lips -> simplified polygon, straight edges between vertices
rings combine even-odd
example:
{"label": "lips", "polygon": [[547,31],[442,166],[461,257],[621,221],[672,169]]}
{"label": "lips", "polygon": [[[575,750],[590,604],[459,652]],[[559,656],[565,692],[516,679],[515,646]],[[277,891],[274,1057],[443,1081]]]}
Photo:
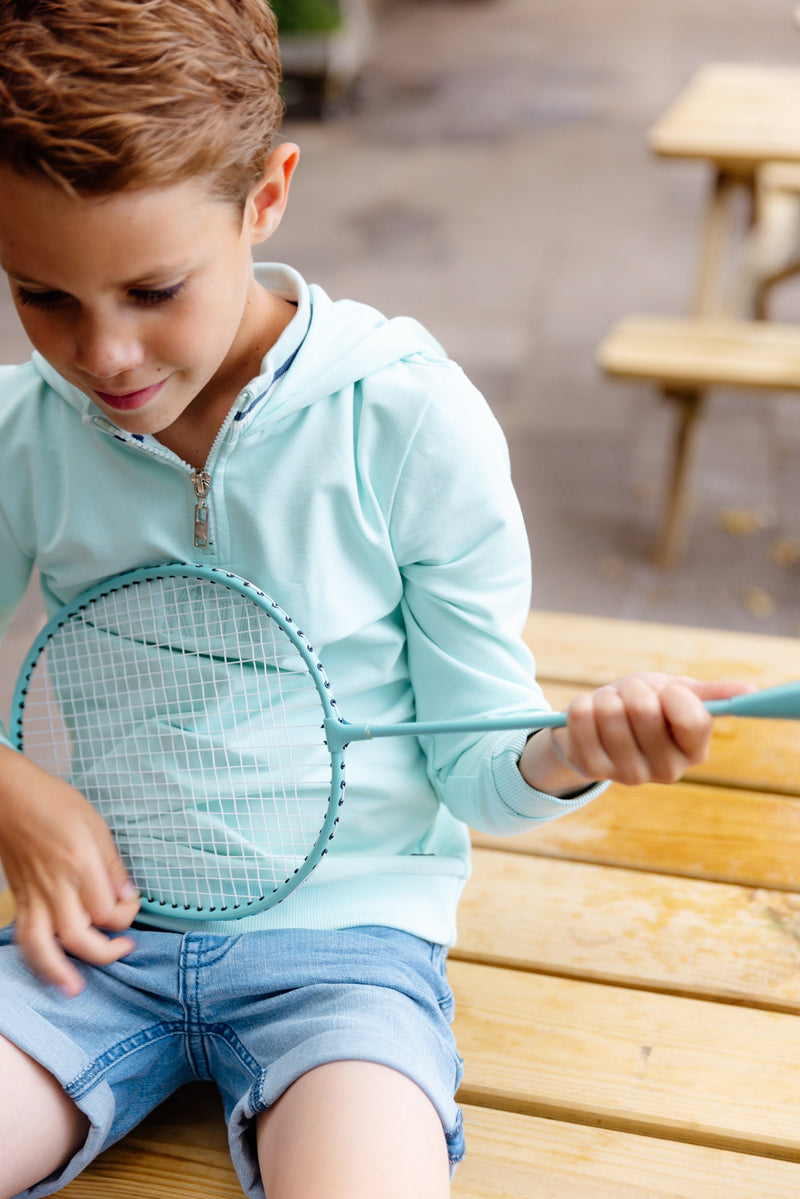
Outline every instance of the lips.
{"label": "lips", "polygon": [[107,393],[94,388],[94,393],[105,406],[117,411],[129,411],[137,409],[148,403],[161,389],[166,380],[162,380],[145,388],[123,393]]}

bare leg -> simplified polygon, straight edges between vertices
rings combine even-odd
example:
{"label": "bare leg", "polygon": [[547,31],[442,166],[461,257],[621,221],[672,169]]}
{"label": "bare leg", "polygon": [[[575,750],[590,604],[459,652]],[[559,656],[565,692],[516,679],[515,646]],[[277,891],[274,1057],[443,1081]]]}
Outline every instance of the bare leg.
{"label": "bare leg", "polygon": [[88,1124],[87,1119],[67,1096],[52,1075],[15,1046],[0,1035],[0,1160],[3,1164],[0,1180],[0,1199],[7,1199],[42,1180],[65,1164],[85,1140]]}
{"label": "bare leg", "polygon": [[445,1138],[437,1112],[425,1094],[405,1076],[389,1068],[368,1062],[344,1061],[318,1067],[297,1080],[270,1111],[260,1117],[257,1129],[259,1161],[267,1199],[410,1199],[443,1199],[450,1195],[449,1168]]}

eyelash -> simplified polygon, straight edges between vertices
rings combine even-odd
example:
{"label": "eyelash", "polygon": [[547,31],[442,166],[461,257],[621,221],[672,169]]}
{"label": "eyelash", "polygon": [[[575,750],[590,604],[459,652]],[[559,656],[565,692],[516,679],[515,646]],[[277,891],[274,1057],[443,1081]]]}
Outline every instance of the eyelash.
{"label": "eyelash", "polygon": [[63,303],[65,298],[60,293],[36,292],[28,291],[24,288],[16,287],[16,294],[19,301],[22,305],[45,309],[55,308]]}
{"label": "eyelash", "polygon": [[171,286],[159,289],[133,289],[130,294],[134,297],[137,303],[147,306],[151,306],[165,303],[175,298],[185,288],[185,280]]}
{"label": "eyelash", "polygon": [[[24,306],[28,306],[46,310],[60,307],[69,302],[70,297],[64,293],[56,292],[37,292],[17,287],[16,292],[19,302]],[[128,293],[136,303],[145,307],[153,307],[167,302],[177,297],[185,286],[185,280],[174,285],[158,289],[133,289]]]}

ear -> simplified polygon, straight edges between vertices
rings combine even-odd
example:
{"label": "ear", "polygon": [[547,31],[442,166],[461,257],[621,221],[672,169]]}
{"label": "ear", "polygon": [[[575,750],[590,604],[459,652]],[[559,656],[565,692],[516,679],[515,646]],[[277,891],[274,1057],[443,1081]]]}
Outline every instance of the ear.
{"label": "ear", "polygon": [[250,244],[254,246],[263,243],[275,232],[282,218],[287,202],[291,180],[299,158],[299,148],[291,143],[284,143],[274,148],[268,156],[263,176],[248,196],[245,207],[245,222],[249,232]]}

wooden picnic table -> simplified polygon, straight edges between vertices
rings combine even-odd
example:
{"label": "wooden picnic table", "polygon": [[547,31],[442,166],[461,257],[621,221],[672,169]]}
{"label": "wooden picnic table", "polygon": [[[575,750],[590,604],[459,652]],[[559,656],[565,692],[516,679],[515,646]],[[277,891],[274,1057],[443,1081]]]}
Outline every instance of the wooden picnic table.
{"label": "wooden picnic table", "polygon": [[[757,210],[759,172],[779,164],[800,164],[800,121],[796,120],[800,102],[800,67],[734,63],[709,63],[700,69],[651,128],[647,139],[649,148],[661,157],[700,160],[711,164],[712,180],[705,216],[693,312],[699,316],[718,315],[722,309],[719,292],[722,258],[738,215],[733,201],[736,190],[745,188],[755,217]],[[779,200],[774,216],[775,232],[763,229],[755,241],[755,249],[774,257],[773,241],[786,239],[784,208]],[[739,306],[758,303],[756,289],[751,297],[740,297]]]}
{"label": "wooden picnic table", "polygon": [[[655,559],[662,567],[674,563],[684,543],[691,513],[689,482],[697,449],[697,436],[710,388],[734,387],[751,391],[800,391],[800,331],[796,325],[770,325],[766,322],[768,302],[775,285],[800,272],[800,94],[800,66],[710,63],[699,70],[648,132],[648,148],[663,158],[701,161],[709,165],[711,184],[703,221],[691,312],[682,317],[638,313],[616,322],[598,349],[599,366],[612,377],[654,383],[676,409],[676,422]],[[748,211],[743,221],[740,193],[745,193]]]}
{"label": "wooden picnic table", "polygon": [[[475,835],[474,873],[462,900],[459,941],[449,967],[457,1005],[455,1029],[467,1069],[460,1095],[465,1114],[469,1156],[455,1176],[454,1199],[660,1199],[797,1199],[800,1183],[800,723],[717,719],[710,760],[674,786],[616,787],[579,812],[520,838],[497,840]],[[560,708],[576,693],[637,669],[650,668],[773,684],[800,677],[800,642],[790,639],[539,612],[531,614],[527,634],[537,653],[540,678],[551,701]],[[181,1093],[61,1193],[67,1199],[240,1199],[214,1091],[200,1086]]]}

